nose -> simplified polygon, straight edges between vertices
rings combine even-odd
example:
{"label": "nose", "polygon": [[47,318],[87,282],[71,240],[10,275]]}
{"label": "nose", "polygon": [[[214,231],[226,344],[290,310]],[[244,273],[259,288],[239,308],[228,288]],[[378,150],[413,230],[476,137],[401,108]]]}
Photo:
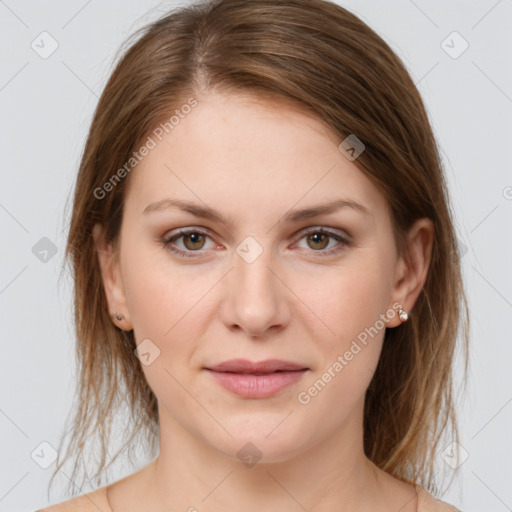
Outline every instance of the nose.
{"label": "nose", "polygon": [[245,259],[238,254],[234,254],[233,269],[228,275],[225,282],[225,297],[221,304],[220,313],[223,322],[231,330],[241,330],[251,337],[268,339],[271,332],[275,335],[283,330],[290,321],[291,315],[291,295],[284,283],[284,277],[279,275],[279,270],[275,264],[270,250],[263,250],[262,254],[253,261]]}

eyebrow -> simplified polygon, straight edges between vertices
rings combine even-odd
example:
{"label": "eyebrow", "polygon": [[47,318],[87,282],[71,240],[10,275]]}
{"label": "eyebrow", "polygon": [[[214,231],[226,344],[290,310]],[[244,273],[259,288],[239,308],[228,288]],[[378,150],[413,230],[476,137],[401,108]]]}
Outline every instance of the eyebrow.
{"label": "eyebrow", "polygon": [[[334,201],[301,209],[289,210],[282,219],[286,222],[298,222],[324,214],[329,214],[343,208],[350,208],[365,215],[371,215],[368,208],[356,202],[344,199],[339,199]],[[228,224],[228,221],[218,212],[208,206],[176,199],[163,199],[163,200],[151,203],[144,210],[142,214],[146,215],[152,212],[175,208],[189,213],[197,217]]]}

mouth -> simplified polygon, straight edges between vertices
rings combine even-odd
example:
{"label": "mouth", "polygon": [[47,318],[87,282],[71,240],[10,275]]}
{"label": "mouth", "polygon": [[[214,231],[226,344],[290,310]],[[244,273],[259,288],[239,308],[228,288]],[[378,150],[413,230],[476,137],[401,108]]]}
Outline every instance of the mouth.
{"label": "mouth", "polygon": [[214,366],[204,368],[214,379],[218,383],[228,391],[244,398],[268,398],[277,394],[286,388],[298,382],[310,368],[289,361],[275,360],[269,360],[258,362],[237,359],[224,362]]}
{"label": "mouth", "polygon": [[308,369],[305,365],[288,361],[275,359],[271,359],[255,362],[243,359],[232,359],[213,366],[207,367],[206,368],[213,371],[238,373],[257,374],[267,374],[279,371],[296,371]]}

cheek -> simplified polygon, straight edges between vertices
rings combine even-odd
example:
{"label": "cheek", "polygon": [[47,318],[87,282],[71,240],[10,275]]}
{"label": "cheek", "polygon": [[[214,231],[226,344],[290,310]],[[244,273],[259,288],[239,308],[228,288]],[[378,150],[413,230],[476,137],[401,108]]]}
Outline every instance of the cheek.
{"label": "cheek", "polygon": [[135,331],[146,337],[154,337],[163,341],[177,336],[173,333],[180,331],[183,325],[190,324],[191,318],[197,315],[197,310],[203,296],[207,293],[209,285],[206,279],[195,279],[190,266],[186,269],[177,267],[163,248],[158,247],[149,249],[136,248],[132,251],[126,250],[123,264],[125,289],[128,306]]}
{"label": "cheek", "polygon": [[193,265],[177,265],[163,248],[139,248],[135,246],[133,251],[124,250],[123,268],[126,298],[137,344],[147,338],[153,341],[160,350],[160,358],[165,367],[183,374],[183,369],[195,364],[193,356],[209,325],[215,322],[215,316],[218,310],[215,303],[219,299],[217,286],[225,271],[221,268],[210,270]]}
{"label": "cheek", "polygon": [[317,347],[321,353],[321,361],[315,371],[301,389],[302,394],[297,397],[299,403],[311,412],[312,417],[323,418],[326,423],[326,428],[333,428],[346,420],[358,403],[362,403],[367,389],[372,379],[380,357],[385,330],[385,322],[379,317],[382,313],[382,302],[375,287],[375,282],[367,276],[360,282],[351,278],[339,279],[336,288],[330,287],[324,307],[319,309],[324,315],[322,319],[336,335],[321,327],[323,335],[318,335],[317,339],[323,343]]}
{"label": "cheek", "polygon": [[315,337],[322,345],[318,347],[321,353],[321,363],[312,377],[305,385],[314,387],[301,389],[309,395],[304,400],[316,401],[318,408],[341,406],[337,411],[342,415],[362,398],[372,378],[380,356],[385,329],[385,315],[389,290],[384,270],[377,257],[367,253],[364,258],[361,253],[354,263],[338,268],[328,278],[316,282],[317,286],[309,288],[310,292],[306,295],[306,288],[302,289],[304,301],[321,319],[316,329]]}
{"label": "cheek", "polygon": [[125,251],[126,256],[123,262],[125,290],[127,302],[137,345],[143,343],[150,355],[151,362],[141,366],[147,381],[154,393],[166,403],[171,398],[184,403],[188,398],[179,383],[186,384],[190,376],[191,359],[201,338],[202,326],[206,320],[207,293],[211,285],[208,279],[194,280],[190,272],[182,272],[155,252],[134,251]]}
{"label": "cheek", "polygon": [[373,326],[381,313],[384,313],[387,304],[389,289],[383,270],[375,257],[359,255],[356,261],[334,269],[316,279],[308,277],[302,279],[303,286],[299,288],[297,294],[302,300],[305,306],[315,313],[319,320],[318,335],[322,329],[325,334],[321,339],[330,340],[335,344],[337,349],[341,349],[366,328]]}

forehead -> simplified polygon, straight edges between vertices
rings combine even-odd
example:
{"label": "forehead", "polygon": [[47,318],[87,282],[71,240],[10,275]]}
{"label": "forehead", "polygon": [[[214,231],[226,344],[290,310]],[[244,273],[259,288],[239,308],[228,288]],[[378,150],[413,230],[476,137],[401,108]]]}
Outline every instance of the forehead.
{"label": "forehead", "polygon": [[181,198],[198,201],[217,207],[241,206],[242,198],[248,208],[276,205],[287,208],[300,201],[302,206],[319,199],[331,199],[343,196],[375,207],[384,206],[381,194],[355,164],[347,159],[337,148],[341,140],[319,120],[283,102],[265,100],[249,95],[212,93],[198,98],[198,104],[168,133],[164,133],[161,140],[154,138],[156,144],[132,172],[127,199],[141,213],[149,202],[167,198]]}

